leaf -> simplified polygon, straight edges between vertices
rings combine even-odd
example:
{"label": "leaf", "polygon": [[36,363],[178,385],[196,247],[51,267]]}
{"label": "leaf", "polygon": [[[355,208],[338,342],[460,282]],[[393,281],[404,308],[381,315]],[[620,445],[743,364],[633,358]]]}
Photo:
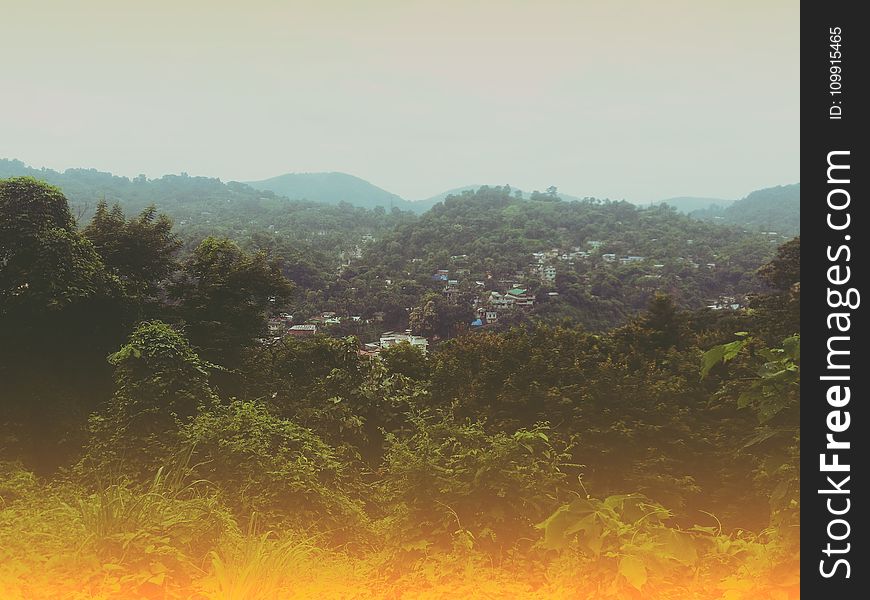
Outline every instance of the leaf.
{"label": "leaf", "polygon": [[545,530],[543,544],[546,548],[559,550],[567,546],[569,536],[583,528],[582,524],[578,529],[578,522],[582,522],[584,518],[595,512],[595,506],[589,501],[580,497],[571,503],[563,506],[558,509],[548,518],[535,527]]}
{"label": "leaf", "polygon": [[625,555],[620,560],[618,568],[618,572],[636,589],[640,590],[647,580],[648,576],[646,567],[643,561],[638,557],[631,555]]}
{"label": "leaf", "polygon": [[711,368],[723,360],[725,350],[724,345],[718,345],[705,352],[702,358],[701,375],[702,379],[706,378]]}
{"label": "leaf", "polygon": [[701,377],[703,379],[708,375],[710,370],[717,364],[721,362],[726,362],[734,358],[744,347],[748,341],[747,339],[741,339],[729,343],[716,346],[705,352],[702,358]]}

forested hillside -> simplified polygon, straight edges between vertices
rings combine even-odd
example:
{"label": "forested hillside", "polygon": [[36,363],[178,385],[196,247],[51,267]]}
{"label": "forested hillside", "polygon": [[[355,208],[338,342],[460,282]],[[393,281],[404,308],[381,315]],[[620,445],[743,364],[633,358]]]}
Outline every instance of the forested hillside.
{"label": "forested hillside", "polygon": [[[382,319],[383,329],[406,329],[413,309],[423,309],[432,301],[435,315],[427,328],[447,336],[455,323],[470,324],[484,308],[491,293],[521,288],[536,299],[524,310],[504,310],[499,317],[502,325],[532,321],[557,322],[566,318],[598,331],[621,324],[644,309],[656,292],[668,293],[680,307],[693,308],[744,305],[747,296],[764,289],[754,270],[772,257],[776,247],[788,238],[690,218],[667,206],[640,208],[626,202],[593,199],[565,200],[554,189],[525,195],[508,187],[484,187],[450,196],[419,217],[407,212],[292,200],[242,184],[186,175],[128,179],[93,170],[73,169],[62,172],[31,169],[17,161],[0,161],[0,174],[31,174],[60,187],[69,198],[72,212],[85,224],[102,200],[131,217],[151,206],[171,218],[185,256],[208,236],[228,237],[250,252],[264,251],[281,264],[282,272],[297,285],[297,291],[285,309],[302,320],[332,311],[345,318]],[[375,329],[355,326],[349,330],[371,341]],[[432,277],[439,271],[447,272],[447,281]]]}
{"label": "forested hillside", "polygon": [[[98,203],[92,218],[77,222],[63,191],[31,177],[0,179],[0,591],[8,598],[206,599],[327,598],[657,598],[737,600],[792,597],[798,590],[800,302],[800,238],[783,243],[690,219],[664,207],[645,211],[624,203],[560,201],[554,194],[521,201],[506,188],[485,188],[447,200],[418,220],[361,211],[360,217],[400,220],[325,280],[325,291],[291,278],[280,246],[260,247],[237,230],[189,243],[157,209],[132,214]],[[275,316],[306,303],[338,299],[383,314],[389,305],[433,342],[426,350],[401,342],[370,353],[358,337],[323,328],[313,335],[276,335],[269,331]],[[465,269],[462,280],[483,276],[485,292],[543,252],[530,273],[544,286],[552,265],[557,298],[512,290],[489,298],[514,298],[520,307],[481,306],[508,316],[496,327],[470,328],[462,284],[437,271]],[[573,307],[572,289],[624,305],[618,324],[591,332],[562,312],[546,313],[557,301]],[[685,300],[725,288],[759,292],[737,308],[695,310]],[[642,289],[633,267],[669,283]],[[706,277],[695,276],[704,260],[716,262]],[[366,325],[383,327],[390,315],[382,314]]]}
{"label": "forested hillside", "polygon": [[792,236],[800,234],[800,183],[758,190],[724,208],[719,207],[692,212],[693,216],[700,218],[755,231],[764,231],[786,236]]}
{"label": "forested hillside", "polygon": [[692,219],[664,205],[641,209],[630,204],[592,199],[564,202],[556,193],[536,194],[524,201],[508,187],[483,188],[448,198],[418,219],[404,222],[369,247],[358,264],[350,269],[351,283],[357,288],[390,278],[393,288],[442,290],[430,275],[444,269],[468,296],[484,296],[493,290],[519,285],[536,295],[535,309],[523,313],[524,318],[557,319],[567,317],[594,329],[613,327],[644,308],[656,292],[668,292],[681,307],[698,308],[716,303],[721,296],[741,297],[762,289],[754,271],[772,256],[783,237],[759,235]]}

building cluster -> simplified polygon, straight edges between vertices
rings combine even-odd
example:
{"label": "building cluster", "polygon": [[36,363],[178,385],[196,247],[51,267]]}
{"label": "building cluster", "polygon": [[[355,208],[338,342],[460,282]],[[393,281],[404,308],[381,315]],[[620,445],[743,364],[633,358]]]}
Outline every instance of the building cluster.
{"label": "building cluster", "polygon": [[294,319],[292,315],[285,313],[270,317],[267,322],[267,326],[269,338],[273,339],[280,338],[286,335],[298,337],[307,337],[317,335],[319,326],[321,329],[326,325],[333,325],[342,323],[349,320],[353,322],[364,322],[360,316],[342,317],[338,316],[335,312],[323,312],[319,315],[311,318],[300,324],[294,324]]}
{"label": "building cluster", "polygon": [[378,342],[369,343],[364,346],[362,353],[366,355],[373,356],[379,354],[381,350],[393,347],[402,343],[406,343],[415,348],[419,349],[424,353],[428,352],[429,341],[425,337],[412,334],[409,329],[404,332],[398,332],[388,331],[381,334]]}
{"label": "building cluster", "polygon": [[740,310],[746,303],[746,297],[741,297],[729,295],[721,295],[705,307],[714,310]]}
{"label": "building cluster", "polygon": [[[299,337],[312,337],[325,331],[324,326],[338,324],[348,321],[364,323],[370,323],[359,316],[354,316],[343,318],[332,312],[324,312],[317,316],[313,317],[301,324],[293,324],[293,316],[285,313],[268,318],[268,337],[264,342],[276,341],[286,336]],[[413,335],[409,329],[404,332],[387,331],[381,334],[378,342],[365,344],[359,353],[370,356],[377,355],[381,350],[405,342],[416,348],[421,349],[424,353],[428,351],[429,340],[422,336]]]}

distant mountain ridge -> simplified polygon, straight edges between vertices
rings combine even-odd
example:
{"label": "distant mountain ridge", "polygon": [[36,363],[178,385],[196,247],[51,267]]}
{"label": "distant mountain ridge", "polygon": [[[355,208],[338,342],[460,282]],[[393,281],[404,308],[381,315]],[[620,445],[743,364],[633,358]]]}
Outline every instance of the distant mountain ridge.
{"label": "distant mountain ridge", "polygon": [[[387,213],[394,208],[419,214],[424,213],[447,198],[480,189],[482,185],[467,185],[454,188],[422,200],[408,200],[375,185],[357,176],[339,172],[305,173],[289,173],[258,181],[244,182],[224,182],[217,178],[171,175],[156,179],[122,177],[92,169],[68,169],[64,172],[33,168],[18,160],[0,159],[0,178],[25,175],[37,177],[62,188],[74,203],[92,205],[101,195],[110,200],[123,200],[128,209],[137,210],[152,202],[167,210],[171,202],[175,210],[195,199],[199,202],[258,202],[261,194],[269,197],[261,200],[278,201],[282,198],[335,206],[345,203],[360,208],[373,209],[381,206]],[[695,218],[755,229],[777,229],[781,234],[799,234],[799,183],[756,191],[737,201],[716,198],[685,196],[647,203],[631,203],[642,208],[666,204]],[[583,199],[577,196],[556,192],[561,199],[568,202]],[[528,198],[528,194],[513,187],[513,192]]]}
{"label": "distant mountain ridge", "polygon": [[346,173],[336,172],[320,172],[318,173],[289,173],[258,181],[249,181],[244,183],[258,190],[267,191],[292,199],[306,200],[330,204],[339,204],[343,202],[364,208],[373,209],[379,206],[388,211],[393,208],[422,212],[414,203],[379,187],[361,178]]}

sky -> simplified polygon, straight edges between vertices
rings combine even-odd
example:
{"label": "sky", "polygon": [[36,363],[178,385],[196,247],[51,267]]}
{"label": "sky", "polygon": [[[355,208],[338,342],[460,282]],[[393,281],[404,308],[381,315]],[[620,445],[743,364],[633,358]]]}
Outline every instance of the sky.
{"label": "sky", "polygon": [[408,199],[420,199],[466,184],[507,184],[527,191],[555,186],[564,193],[643,202],[688,195],[735,199],[757,189],[799,180],[799,2],[783,0],[571,0],[485,0],[227,1],[0,0],[0,158],[17,158],[36,168],[94,168],[120,175],[157,177],[182,172],[244,182],[290,172],[342,171],[356,175]]}

